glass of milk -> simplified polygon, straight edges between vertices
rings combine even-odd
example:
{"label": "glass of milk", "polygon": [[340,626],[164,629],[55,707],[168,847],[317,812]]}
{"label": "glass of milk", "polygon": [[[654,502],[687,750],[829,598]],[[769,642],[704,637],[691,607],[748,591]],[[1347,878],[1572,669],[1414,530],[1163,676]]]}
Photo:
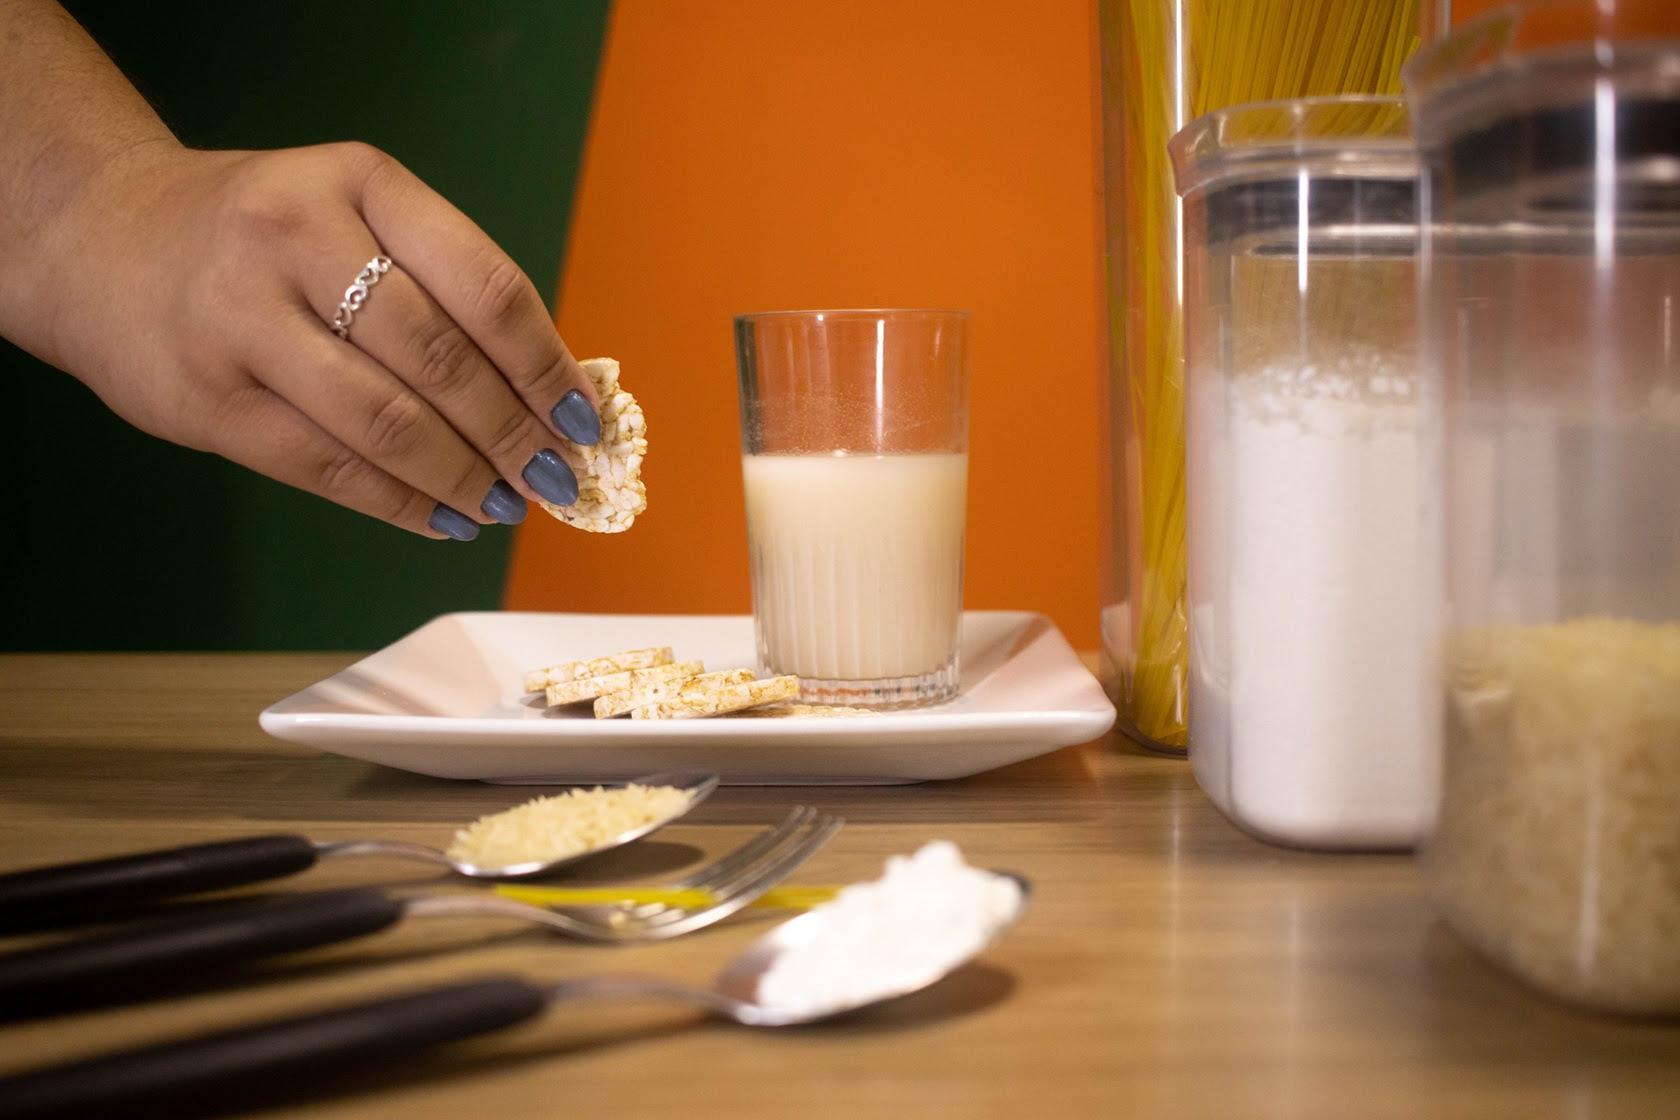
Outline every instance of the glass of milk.
{"label": "glass of milk", "polygon": [[761,671],[800,677],[802,700],[888,709],[950,700],[958,692],[968,429],[968,312],[932,310],[833,310],[751,314],[735,318],[746,507],[756,639]]}

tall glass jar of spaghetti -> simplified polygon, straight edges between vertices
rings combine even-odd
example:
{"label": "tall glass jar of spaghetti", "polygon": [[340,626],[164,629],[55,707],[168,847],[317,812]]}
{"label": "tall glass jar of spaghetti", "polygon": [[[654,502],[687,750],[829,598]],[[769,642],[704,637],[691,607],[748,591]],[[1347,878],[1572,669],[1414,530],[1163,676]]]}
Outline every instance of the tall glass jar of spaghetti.
{"label": "tall glass jar of spaghetti", "polygon": [[1103,422],[1109,467],[1104,529],[1103,672],[1128,734],[1148,748],[1177,753],[1187,749],[1189,695],[1186,575],[1182,216],[1166,142],[1192,119],[1234,104],[1343,93],[1399,94],[1399,69],[1416,42],[1419,0],[1100,0],[1109,372]]}

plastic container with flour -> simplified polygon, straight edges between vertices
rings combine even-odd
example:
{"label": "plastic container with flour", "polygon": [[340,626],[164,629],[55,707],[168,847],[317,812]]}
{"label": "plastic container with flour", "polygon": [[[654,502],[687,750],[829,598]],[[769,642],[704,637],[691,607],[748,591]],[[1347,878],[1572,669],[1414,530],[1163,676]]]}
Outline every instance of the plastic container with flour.
{"label": "plastic container with flour", "polygon": [[1184,205],[1187,402],[1187,497],[1191,660],[1190,755],[1197,781],[1228,817],[1246,830],[1272,842],[1323,848],[1405,848],[1416,843],[1434,799],[1438,741],[1431,617],[1437,594],[1425,513],[1415,314],[1416,164],[1401,101],[1349,96],[1234,107],[1198,119],[1173,138],[1171,149]]}

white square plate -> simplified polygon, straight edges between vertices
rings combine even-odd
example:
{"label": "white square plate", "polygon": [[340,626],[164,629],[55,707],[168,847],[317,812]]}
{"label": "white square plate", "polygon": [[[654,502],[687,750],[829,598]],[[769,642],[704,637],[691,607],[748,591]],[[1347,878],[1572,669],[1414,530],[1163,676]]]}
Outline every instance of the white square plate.
{"label": "white square plate", "polygon": [[520,689],[525,670],[632,648],[669,645],[682,660],[703,659],[708,670],[754,666],[756,656],[750,616],[656,616],[473,612],[442,615],[384,649],[265,710],[260,718],[262,729],[279,738],[394,767],[440,777],[516,783],[563,783],[623,780],[668,769],[701,768],[715,771],[729,784],[883,784],[963,777],[1095,738],[1111,727],[1115,709],[1049,618],[1032,612],[965,612],[959,697],[943,705],[858,718],[712,719],[666,721],[596,720],[584,710],[547,710]]}

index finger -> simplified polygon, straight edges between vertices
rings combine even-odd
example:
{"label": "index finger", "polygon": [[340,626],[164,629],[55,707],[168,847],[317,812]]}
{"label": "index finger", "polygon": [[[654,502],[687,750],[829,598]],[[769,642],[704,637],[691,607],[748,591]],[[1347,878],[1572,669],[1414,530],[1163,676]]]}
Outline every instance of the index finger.
{"label": "index finger", "polygon": [[599,441],[599,401],[594,388],[558,334],[548,310],[529,278],[473,221],[394,160],[384,158],[364,180],[359,200],[364,220],[387,255],[398,261],[492,362],[528,407],[561,435],[585,446]]}

